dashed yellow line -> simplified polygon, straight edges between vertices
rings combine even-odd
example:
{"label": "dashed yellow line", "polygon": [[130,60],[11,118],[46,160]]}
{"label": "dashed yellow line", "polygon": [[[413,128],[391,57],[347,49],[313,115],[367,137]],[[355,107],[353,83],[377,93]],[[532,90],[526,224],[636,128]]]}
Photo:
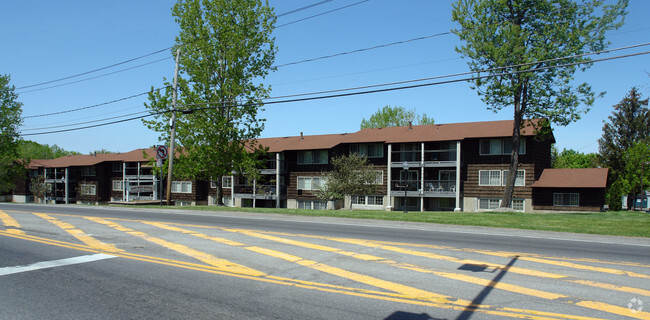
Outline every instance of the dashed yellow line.
{"label": "dashed yellow line", "polygon": [[85,232],[68,223],[59,220],[47,214],[43,213],[32,213],[41,218],[46,220],[62,229],[81,241],[86,244],[101,251],[114,253],[117,252],[123,252],[124,250],[118,248],[112,244],[108,244],[98,240],[85,233]]}
{"label": "dashed yellow line", "polygon": [[[252,246],[246,246],[245,249],[262,254],[278,258],[307,267],[337,276],[402,294],[414,299],[418,299],[440,303],[448,303],[450,297],[438,294],[392,282],[383,280],[358,273],[345,270],[285,253],[269,249]],[[194,236],[227,244],[239,246],[243,246],[243,244],[221,238],[210,236],[160,223],[156,223],[146,222],[146,223],[169,230],[186,233]]]}
{"label": "dashed yellow line", "polygon": [[[389,265],[418,272],[432,274],[454,280],[486,286],[490,286],[494,288],[549,300],[558,300],[563,299],[567,303],[583,307],[615,314],[630,316],[631,313],[629,309],[600,302],[576,298],[551,292],[543,291],[505,283],[501,282],[494,283],[490,280],[454,273],[434,271],[421,267],[375,256],[363,255],[363,260],[369,261],[373,261]],[[331,247],[293,240],[246,230],[222,228],[223,230],[235,232],[259,238],[307,248],[329,252],[333,252],[356,258],[359,254]],[[641,319],[646,319],[647,314],[633,314],[632,316]],[[348,239],[344,242],[355,243],[361,240],[354,240]],[[363,241],[366,246],[372,243]],[[515,268],[510,266],[508,272]],[[394,247],[386,246],[390,249],[395,249]],[[479,264],[485,265],[485,263],[479,261]]]}
{"label": "dashed yellow line", "polygon": [[266,275],[265,273],[212,255],[198,250],[193,249],[183,245],[167,241],[166,240],[151,236],[145,233],[125,227],[117,223],[100,218],[92,217],[83,217],[89,220],[98,223],[108,226],[112,228],[140,238],[175,251],[194,258],[208,264],[233,273],[237,273],[255,276],[262,276]]}
{"label": "dashed yellow line", "polygon": [[0,211],[0,219],[7,228],[7,232],[20,235],[25,235],[24,231],[20,230],[21,226],[15,219],[7,214],[1,210]]}
{"label": "dashed yellow line", "polygon": [[[646,279],[650,279],[650,275],[643,274],[634,272],[610,268],[591,266],[571,262],[559,261],[524,256],[520,256],[519,259],[522,260],[544,264],[552,265],[576,269],[593,271],[596,272],[627,276]],[[512,257],[512,253],[503,253],[488,251],[476,250],[473,252],[489,255],[503,257],[507,258]]]}
{"label": "dashed yellow line", "polygon": [[[527,319],[555,319],[559,317],[563,319],[592,319],[587,317],[574,316],[563,314],[550,313],[521,309],[509,309],[507,313],[491,309],[501,309],[486,305],[474,305],[469,300],[458,299],[444,295],[422,290],[392,282],[383,280],[320,263],[290,254],[256,246],[251,246],[224,238],[206,235],[198,232],[162,223],[142,221],[140,222],[155,226],[163,229],[187,234],[204,239],[218,242],[224,244],[240,247],[250,251],[277,258],[337,276],[398,293],[411,299],[428,301],[448,305],[454,305],[458,307],[475,309],[479,311],[489,310],[489,314],[511,317],[519,317]],[[308,248],[330,252],[334,252],[366,261],[389,262],[391,261],[380,257],[346,251],[336,248],[271,236],[248,230],[222,228],[223,230],[241,233],[246,235]],[[567,296],[540,291],[509,284],[497,283],[494,287],[549,299],[567,298]],[[490,281],[470,276],[458,277],[471,283],[475,283],[488,286]],[[401,265],[416,271],[425,271],[414,266],[406,264]],[[522,313],[522,315],[514,315],[508,312]],[[441,272],[429,272],[441,275],[445,274]],[[392,261],[393,264],[400,264]]]}

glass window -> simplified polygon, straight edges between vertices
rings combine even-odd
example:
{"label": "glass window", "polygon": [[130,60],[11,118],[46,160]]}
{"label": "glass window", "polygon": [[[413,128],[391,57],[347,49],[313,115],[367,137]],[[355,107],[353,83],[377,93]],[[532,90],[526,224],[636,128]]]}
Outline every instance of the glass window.
{"label": "glass window", "polygon": [[319,151],[313,151],[313,164],[327,164],[328,162],[328,152],[325,150],[321,150]]}
{"label": "glass window", "polygon": [[553,200],[553,205],[556,206],[579,206],[579,194],[577,193],[554,193]]}
{"label": "glass window", "polygon": [[479,201],[479,209],[484,210],[491,210],[496,209],[498,208],[500,203],[500,199],[496,198],[480,198]]}
{"label": "glass window", "polygon": [[232,176],[223,176],[222,179],[222,187],[225,188],[232,188]]}
{"label": "glass window", "polygon": [[82,167],[81,170],[81,175],[84,176],[94,176],[96,175],[96,171],[95,167]]}
{"label": "glass window", "polygon": [[83,195],[96,195],[96,185],[92,184],[80,184],[80,193]]}
{"label": "glass window", "polygon": [[124,189],[124,181],[122,180],[113,180],[112,185],[112,190],[115,191],[123,191]]}
{"label": "glass window", "polygon": [[112,171],[115,172],[122,172],[123,167],[122,163],[118,162],[114,162],[112,165]]}
{"label": "glass window", "polygon": [[520,211],[524,211],[524,199],[513,199],[512,204],[512,208],[515,210]]}
{"label": "glass window", "polygon": [[[517,170],[517,173],[515,181],[515,186],[525,186],[525,170]],[[507,185],[508,179],[509,170],[503,170],[502,175],[503,173],[503,179],[502,184],[503,186]]]}
{"label": "glass window", "polygon": [[190,181],[172,181],[171,190],[171,192],[176,193],[191,193],[192,191],[192,182]]}

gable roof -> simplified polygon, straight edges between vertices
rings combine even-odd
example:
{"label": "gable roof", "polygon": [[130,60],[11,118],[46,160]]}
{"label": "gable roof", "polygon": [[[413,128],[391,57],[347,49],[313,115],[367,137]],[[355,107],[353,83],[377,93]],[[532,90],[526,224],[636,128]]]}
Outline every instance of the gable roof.
{"label": "gable roof", "polygon": [[539,179],[533,183],[532,187],[541,188],[604,188],[607,186],[608,168],[585,168],[583,169],[544,169]]}
{"label": "gable roof", "polygon": [[[353,133],[285,137],[256,139],[259,145],[269,148],[269,152],[278,152],[294,150],[309,150],[328,149],[343,143],[403,143],[437,141],[454,141],[472,138],[488,138],[511,137],[513,128],[513,119],[503,121],[494,121],[459,123],[426,125],[363,129]],[[522,130],[522,136],[536,136],[533,124],[539,123],[540,119],[528,120],[526,125]]]}
{"label": "gable roof", "polygon": [[62,168],[82,166],[92,166],[100,163],[109,161],[114,162],[139,162],[148,161],[148,158],[143,157],[143,151],[146,153],[147,157],[151,158],[155,157],[155,149],[151,148],[146,149],[138,149],[125,153],[115,153],[84,155],[73,155],[65,156],[53,159],[35,159],[31,160],[28,166],[29,169],[35,169],[40,167],[51,168]]}

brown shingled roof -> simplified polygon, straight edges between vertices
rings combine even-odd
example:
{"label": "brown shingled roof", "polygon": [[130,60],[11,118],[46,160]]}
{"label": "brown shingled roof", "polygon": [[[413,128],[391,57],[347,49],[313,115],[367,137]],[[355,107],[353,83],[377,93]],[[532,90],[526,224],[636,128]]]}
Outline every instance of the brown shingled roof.
{"label": "brown shingled roof", "polygon": [[535,181],[531,187],[544,188],[605,188],[607,184],[608,168],[588,168],[584,169],[544,169],[539,180]]}
{"label": "brown shingled roof", "polygon": [[[370,143],[374,142],[391,143],[425,142],[430,141],[448,141],[461,140],[469,138],[496,137],[508,137],[512,136],[513,120],[495,121],[461,123],[426,125],[363,129],[353,133],[287,137],[258,139],[258,144],[269,148],[269,152],[279,152],[291,150],[307,150],[328,149],[343,143]],[[530,123],[522,131],[522,136],[535,136],[534,129]],[[532,121],[538,123],[538,119]]]}
{"label": "brown shingled roof", "polygon": [[92,166],[102,162],[112,161],[133,162],[145,161],[147,160],[143,155],[143,150],[146,152],[147,156],[152,158],[155,157],[155,151],[152,147],[147,149],[138,149],[125,153],[116,153],[84,155],[72,155],[51,159],[35,159],[31,160],[28,168],[33,169],[40,167],[51,168],[62,168],[80,166]]}

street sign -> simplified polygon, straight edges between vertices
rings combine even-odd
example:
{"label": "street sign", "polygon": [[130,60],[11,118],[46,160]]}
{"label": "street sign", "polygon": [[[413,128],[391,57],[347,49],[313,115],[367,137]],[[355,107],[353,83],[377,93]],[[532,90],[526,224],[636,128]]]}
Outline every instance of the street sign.
{"label": "street sign", "polygon": [[167,159],[168,155],[168,149],[166,146],[162,145],[161,145],[157,147],[156,152],[156,159],[159,160],[163,160]]}

